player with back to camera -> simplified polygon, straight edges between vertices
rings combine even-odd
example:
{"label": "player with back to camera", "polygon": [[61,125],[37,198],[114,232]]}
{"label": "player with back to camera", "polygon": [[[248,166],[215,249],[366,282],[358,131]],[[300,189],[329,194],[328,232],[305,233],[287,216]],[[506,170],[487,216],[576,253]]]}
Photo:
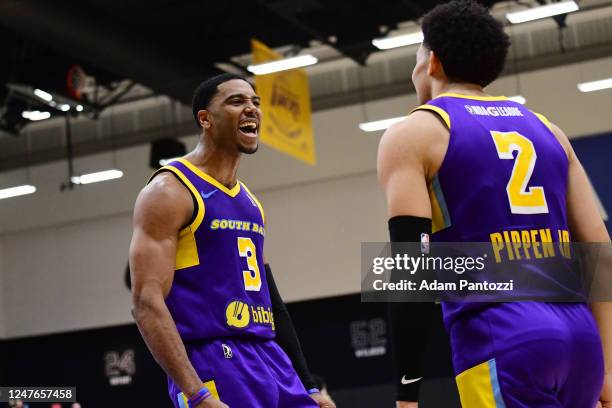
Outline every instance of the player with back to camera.
{"label": "player with back to camera", "polygon": [[[510,41],[502,27],[483,6],[473,1],[454,1],[437,7],[425,15],[422,24],[424,39],[417,52],[417,61],[411,77],[421,104],[405,120],[389,128],[381,139],[378,156],[378,176],[387,199],[391,242],[419,242],[422,234],[431,234],[431,242],[492,242],[495,233],[519,231],[521,239],[534,230],[568,231],[574,242],[611,242],[597,207],[586,174],[565,134],[544,117],[507,98],[488,95],[484,90],[503,70]],[[475,303],[443,302],[444,321],[450,336],[455,374],[463,408],[587,408],[612,406],[612,311],[609,303],[576,303],[521,302]],[[393,305],[393,322],[406,326],[393,331],[399,366],[395,375],[399,386],[397,407],[416,407],[422,372],[417,358],[423,350],[401,347],[411,340],[401,336],[420,336],[410,323],[423,317],[409,315],[416,306],[398,303]],[[421,346],[428,341],[424,335]]]}
{"label": "player with back to camera", "polygon": [[176,407],[219,408],[305,408],[310,407],[335,408],[334,404],[315,389],[290,318],[276,287],[268,264],[264,264],[265,215],[260,202],[236,176],[242,154],[253,154],[257,151],[261,116],[260,101],[253,88],[244,78],[227,73],[205,80],[194,92],[193,113],[201,132],[199,143],[194,151],[156,171],[137,198],[134,214],[134,230],[130,251],[133,294],[133,314],[143,337],[154,357],[167,374],[170,397]]}

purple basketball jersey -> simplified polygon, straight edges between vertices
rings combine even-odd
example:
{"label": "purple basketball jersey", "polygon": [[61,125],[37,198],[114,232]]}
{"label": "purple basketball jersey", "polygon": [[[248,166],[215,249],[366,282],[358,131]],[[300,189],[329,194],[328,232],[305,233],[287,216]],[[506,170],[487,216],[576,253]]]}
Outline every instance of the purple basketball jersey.
{"label": "purple basketball jersey", "polygon": [[[432,207],[433,231],[432,242],[491,242],[495,244],[518,242],[534,243],[533,247],[540,248],[533,258],[551,256],[544,252],[542,242],[570,242],[566,218],[566,194],[568,178],[568,161],[566,153],[552,132],[546,118],[530,111],[522,105],[502,97],[471,97],[454,94],[443,94],[417,109],[433,111],[443,119],[450,131],[449,145],[439,172],[429,186]],[[459,313],[475,306],[474,303],[444,302],[445,321],[448,327]]]}
{"label": "purple basketball jersey", "polygon": [[178,159],[161,168],[153,176],[166,171],[173,173],[189,190],[194,200],[195,209],[192,221],[179,233],[174,280],[169,294],[165,300],[181,337],[185,340],[193,340],[249,336],[270,339],[275,337],[274,318],[264,269],[263,256],[265,225],[264,213],[260,203],[244,184],[238,182],[234,188],[229,189],[185,159]]}

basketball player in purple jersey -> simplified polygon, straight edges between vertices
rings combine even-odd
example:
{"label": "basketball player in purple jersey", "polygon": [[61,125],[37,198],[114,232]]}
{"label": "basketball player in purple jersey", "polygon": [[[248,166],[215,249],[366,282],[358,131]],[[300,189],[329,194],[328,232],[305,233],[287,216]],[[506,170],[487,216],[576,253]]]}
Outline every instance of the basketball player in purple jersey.
{"label": "basketball player in purple jersey", "polygon": [[261,116],[258,97],[253,88],[245,79],[235,75],[223,74],[203,82],[194,92],[193,115],[202,132],[196,150],[158,170],[138,196],[134,214],[134,230],[130,251],[133,292],[133,314],[142,335],[154,357],[167,374],[170,397],[176,408],[241,408],[335,408],[333,403],[319,393],[309,372],[287,310],[277,290],[268,264],[264,264],[263,249],[265,230],[265,215],[260,202],[236,176],[242,153],[251,154],[257,150]]}
{"label": "basketball player in purple jersey", "polygon": [[[379,180],[387,199],[391,242],[419,242],[422,234],[431,234],[431,242],[508,242],[507,237],[519,236],[522,242],[568,241],[570,235],[575,242],[611,242],[598,211],[586,175],[565,134],[547,119],[504,97],[490,96],[483,89],[502,73],[509,43],[501,25],[478,3],[471,1],[454,1],[435,8],[424,17],[422,24],[424,39],[417,53],[417,61],[412,77],[421,104],[405,120],[387,129],[380,142],[378,160]],[[442,306],[444,321],[450,337],[457,384],[463,408],[578,408],[609,407],[612,399],[612,311],[609,303],[586,304],[533,302],[473,303],[445,302]],[[403,348],[403,361],[396,375],[399,384],[398,407],[415,407],[422,374],[418,367],[420,351]],[[409,315],[418,306],[403,303],[403,316],[395,316],[394,322],[408,322],[415,319]],[[408,325],[404,330],[394,330],[395,336],[421,334]],[[395,345],[407,344],[407,340],[394,338]]]}

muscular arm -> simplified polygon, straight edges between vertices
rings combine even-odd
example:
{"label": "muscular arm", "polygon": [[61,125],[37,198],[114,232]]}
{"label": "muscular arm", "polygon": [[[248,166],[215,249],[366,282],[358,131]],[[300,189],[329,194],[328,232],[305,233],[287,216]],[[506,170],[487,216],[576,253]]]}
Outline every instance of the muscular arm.
{"label": "muscular arm", "polygon": [[[569,174],[567,198],[568,223],[574,242],[610,243],[610,237],[598,209],[588,178],[567,137],[557,126],[551,125],[553,132],[568,154],[569,166]],[[602,401],[612,401],[612,302],[592,302],[591,308],[599,329],[604,351],[606,380],[602,397]],[[609,268],[612,262],[610,258],[610,245],[603,249],[601,256],[608,256],[600,264],[606,263],[600,272],[606,273],[605,280],[609,282],[612,272]]]}
{"label": "muscular arm", "polygon": [[133,298],[132,314],[147,345],[156,360],[187,396],[193,395],[202,387],[202,383],[188,358],[186,350],[177,330],[176,326],[164,301],[170,290],[174,274],[175,261],[178,233],[182,226],[189,221],[193,210],[193,203],[186,189],[170,174],[161,174],[142,190],[137,199],[134,212],[133,233],[130,249],[130,264]]}
{"label": "muscular arm", "polygon": [[[431,208],[427,185],[428,181],[437,171],[445,153],[449,132],[432,113],[417,111],[412,114],[404,121],[388,129],[382,137],[379,148],[377,165],[379,182],[386,197],[389,217],[408,216],[432,219]],[[418,382],[407,385],[401,385],[401,379],[408,374],[407,380],[422,376],[422,358],[430,336],[433,304],[411,303],[391,303],[388,308],[391,322],[391,342],[393,353],[395,375],[394,380],[397,391],[398,407],[412,408],[417,406]],[[391,241],[403,241],[418,242],[420,238],[415,231],[392,231]]]}
{"label": "muscular arm", "polygon": [[378,180],[386,198],[389,217],[404,215],[431,218],[431,208],[427,185],[428,169],[425,141],[433,136],[431,126],[438,132],[441,125],[431,113],[418,111],[412,114],[405,120],[391,127],[383,134],[379,146],[377,164]]}

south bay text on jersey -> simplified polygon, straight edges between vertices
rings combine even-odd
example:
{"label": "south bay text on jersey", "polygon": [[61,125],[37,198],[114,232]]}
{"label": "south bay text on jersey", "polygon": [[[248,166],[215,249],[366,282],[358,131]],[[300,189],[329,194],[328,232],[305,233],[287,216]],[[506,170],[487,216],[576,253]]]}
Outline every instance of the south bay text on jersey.
{"label": "south bay text on jersey", "polygon": [[247,232],[251,231],[265,236],[265,231],[263,226],[255,222],[231,219],[216,219],[211,220],[210,229],[214,231],[217,230],[230,230],[243,231]]}

